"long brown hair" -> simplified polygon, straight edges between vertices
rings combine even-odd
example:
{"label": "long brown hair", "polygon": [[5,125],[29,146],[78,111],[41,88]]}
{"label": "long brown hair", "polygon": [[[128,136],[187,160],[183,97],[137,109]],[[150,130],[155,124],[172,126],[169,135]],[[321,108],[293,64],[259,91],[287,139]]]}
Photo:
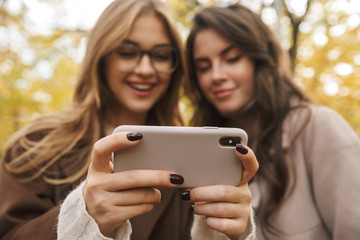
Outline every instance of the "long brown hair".
{"label": "long brown hair", "polygon": [[[5,146],[4,156],[6,169],[23,181],[30,181],[39,177],[51,184],[71,183],[85,174],[89,165],[92,146],[97,140],[105,134],[105,120],[112,110],[111,106],[118,101],[107,85],[104,72],[105,64],[104,58],[126,38],[130,31],[136,18],[143,14],[150,12],[155,14],[164,24],[172,44],[180,53],[180,64],[174,73],[166,93],[162,96],[148,114],[146,124],[159,125],[177,125],[182,124],[178,108],[179,91],[184,72],[184,56],[182,52],[182,41],[175,28],[175,24],[167,7],[159,0],[115,0],[106,8],[89,34],[87,48],[75,90],[72,104],[67,108],[53,114],[41,117],[13,135]],[[69,156],[74,156],[75,161],[68,163],[66,167],[74,170],[69,177],[52,171],[54,165]]]}
{"label": "long brown hair", "polygon": [[282,124],[286,116],[292,109],[290,99],[296,99],[300,102],[307,102],[311,100],[293,83],[287,55],[270,29],[264,24],[259,16],[243,6],[236,4],[225,8],[213,6],[201,10],[195,15],[192,28],[187,40],[186,53],[189,75],[189,80],[186,84],[186,90],[195,107],[192,125],[214,125],[220,126],[225,124],[227,120],[207,101],[198,84],[194,58],[194,42],[198,33],[205,29],[213,29],[241,50],[254,61],[255,69],[254,73],[255,99],[251,109],[256,111],[257,120],[260,126],[259,135],[253,142],[253,149],[257,157],[260,166],[256,177],[263,179],[267,183],[269,198],[261,200],[260,208],[257,213],[257,220],[261,223],[263,232],[266,237],[266,231],[275,233],[276,229],[271,225],[271,216],[278,210],[280,205],[284,200],[286,191],[289,187],[288,183],[290,178],[295,179],[293,166],[285,161],[285,153],[282,147]]}

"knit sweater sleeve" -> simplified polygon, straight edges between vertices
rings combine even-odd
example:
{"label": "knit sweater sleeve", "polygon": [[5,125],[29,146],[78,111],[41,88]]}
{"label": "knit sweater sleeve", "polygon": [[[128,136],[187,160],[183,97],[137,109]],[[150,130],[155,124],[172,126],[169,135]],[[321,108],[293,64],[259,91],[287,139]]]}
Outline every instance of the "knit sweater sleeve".
{"label": "knit sweater sleeve", "polygon": [[[226,235],[219,232],[210,228],[207,224],[206,221],[206,217],[201,215],[195,215],[194,218],[194,222],[191,231],[191,235],[193,240],[209,239],[214,240],[228,240],[230,239]],[[256,230],[254,219],[254,215],[252,207],[250,205],[251,214],[250,212],[250,217],[246,228],[244,233],[237,239],[240,240],[255,240],[256,238],[256,233],[255,228]]]}
{"label": "knit sweater sleeve", "polygon": [[82,193],[84,182],[83,182],[66,197],[61,206],[60,211],[58,218],[57,235],[57,239],[61,240],[74,239],[84,240],[87,239],[109,240],[114,239],[122,240],[129,239],[132,232],[130,221],[128,220],[118,228],[111,234],[115,238],[108,237],[103,235],[100,231],[98,226],[96,222],[88,213],[86,209],[85,202]]}

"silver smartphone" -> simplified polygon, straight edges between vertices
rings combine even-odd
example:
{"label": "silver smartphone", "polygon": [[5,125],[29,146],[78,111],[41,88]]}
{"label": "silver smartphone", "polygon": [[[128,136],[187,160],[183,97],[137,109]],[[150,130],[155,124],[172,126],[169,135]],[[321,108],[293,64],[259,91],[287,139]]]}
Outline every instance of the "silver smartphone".
{"label": "silver smartphone", "polygon": [[137,145],[119,150],[113,153],[114,170],[115,172],[139,169],[168,170],[176,172],[184,177],[184,183],[178,187],[191,187],[222,184],[235,186],[240,183],[242,175],[242,165],[241,160],[236,157],[235,152],[236,143],[247,144],[247,135],[245,131],[239,128],[198,127],[158,126],[128,125],[123,125],[114,129],[114,132],[139,132],[143,134],[143,138]]}

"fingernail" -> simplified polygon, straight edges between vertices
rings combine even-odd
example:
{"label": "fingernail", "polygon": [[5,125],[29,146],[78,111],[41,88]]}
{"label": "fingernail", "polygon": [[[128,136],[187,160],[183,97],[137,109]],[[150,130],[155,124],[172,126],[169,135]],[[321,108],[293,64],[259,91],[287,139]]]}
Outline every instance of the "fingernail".
{"label": "fingernail", "polygon": [[193,204],[192,203],[191,208],[192,213],[194,213],[194,208],[195,204]]}
{"label": "fingernail", "polygon": [[186,201],[189,200],[190,200],[190,191],[186,191],[182,193],[181,198],[181,199]]}
{"label": "fingernail", "polygon": [[127,139],[130,141],[134,141],[142,139],[143,137],[142,133],[136,132],[132,132],[127,134]]}
{"label": "fingernail", "polygon": [[244,155],[246,155],[248,152],[248,150],[244,145],[240,144],[236,144],[236,150],[240,153]]}
{"label": "fingernail", "polygon": [[176,184],[178,185],[183,184],[184,180],[184,179],[181,175],[175,174],[171,174],[170,177],[170,181],[172,184]]}
{"label": "fingernail", "polygon": [[161,196],[161,203],[164,199],[164,197],[162,192],[160,190]]}

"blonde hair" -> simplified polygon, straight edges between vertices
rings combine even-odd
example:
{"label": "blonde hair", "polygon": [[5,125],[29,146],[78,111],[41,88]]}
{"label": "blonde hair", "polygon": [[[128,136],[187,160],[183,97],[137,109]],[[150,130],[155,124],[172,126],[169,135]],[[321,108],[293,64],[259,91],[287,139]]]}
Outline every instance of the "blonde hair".
{"label": "blonde hair", "polygon": [[[173,74],[168,90],[158,101],[148,114],[147,124],[158,125],[177,125],[182,124],[178,108],[179,91],[184,72],[184,57],[182,51],[182,41],[175,28],[175,24],[167,7],[159,0],[142,0],[138,1],[130,0],[115,0],[106,8],[89,34],[87,48],[76,87],[72,104],[67,108],[53,114],[41,117],[13,135],[5,145],[4,154],[4,162],[6,170],[15,175],[22,181],[30,181],[40,177],[47,183],[56,184],[71,183],[83,176],[86,172],[90,161],[92,147],[95,142],[104,135],[105,118],[110,115],[111,108],[117,100],[107,85],[104,72],[105,66],[104,58],[124,40],[128,35],[136,18],[148,12],[155,13],[164,24],[173,46],[180,50],[181,64]],[[66,174],[59,173],[64,165],[72,170]],[[61,163],[62,158],[65,162]]]}

